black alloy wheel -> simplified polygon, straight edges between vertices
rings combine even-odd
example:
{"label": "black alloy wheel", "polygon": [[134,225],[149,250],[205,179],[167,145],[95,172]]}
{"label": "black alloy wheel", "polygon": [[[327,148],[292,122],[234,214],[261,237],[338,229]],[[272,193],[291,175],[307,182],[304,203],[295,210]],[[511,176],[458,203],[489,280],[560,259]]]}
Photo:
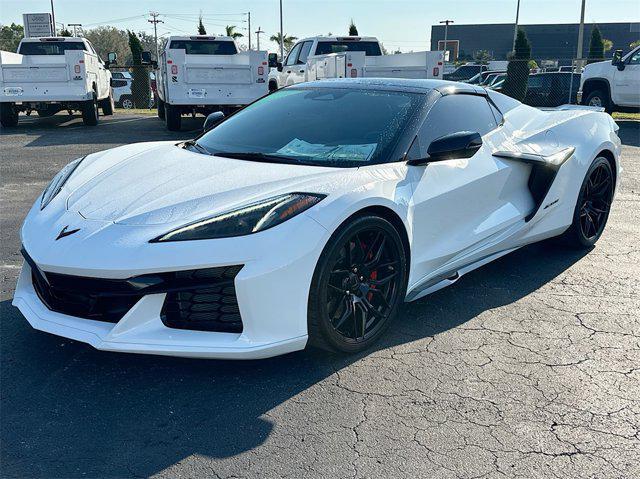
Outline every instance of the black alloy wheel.
{"label": "black alloy wheel", "polygon": [[367,348],[376,341],[388,326],[404,300],[407,278],[407,261],[402,239],[393,225],[383,218],[372,216],[363,216],[344,226],[335,233],[325,248],[316,268],[309,301],[309,335],[312,344],[329,350],[354,353]]}
{"label": "black alloy wheel", "polygon": [[581,188],[575,210],[573,223],[565,235],[573,245],[581,247],[591,247],[596,243],[602,234],[609,216],[615,186],[613,171],[609,162],[606,158],[600,157],[593,162],[586,175]]}

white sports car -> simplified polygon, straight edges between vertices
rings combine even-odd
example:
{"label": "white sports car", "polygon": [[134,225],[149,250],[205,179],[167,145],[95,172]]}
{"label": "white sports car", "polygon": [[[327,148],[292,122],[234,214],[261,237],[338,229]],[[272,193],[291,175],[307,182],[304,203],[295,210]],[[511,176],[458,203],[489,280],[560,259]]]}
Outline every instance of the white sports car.
{"label": "white sports car", "polygon": [[140,143],[99,152],[71,162],[52,181],[30,211],[22,229],[24,263],[13,301],[34,328],[91,344],[100,350],[214,358],[262,358],[302,349],[309,343],[335,351],[356,352],[368,347],[384,333],[403,302],[415,300],[455,282],[461,275],[532,242],[561,235],[572,245],[591,248],[604,229],[621,171],[617,126],[608,115],[588,107],[569,106],[547,111],[531,108],[498,93],[475,86],[441,81],[368,79],[306,83],[272,93],[217,124],[193,141]]}

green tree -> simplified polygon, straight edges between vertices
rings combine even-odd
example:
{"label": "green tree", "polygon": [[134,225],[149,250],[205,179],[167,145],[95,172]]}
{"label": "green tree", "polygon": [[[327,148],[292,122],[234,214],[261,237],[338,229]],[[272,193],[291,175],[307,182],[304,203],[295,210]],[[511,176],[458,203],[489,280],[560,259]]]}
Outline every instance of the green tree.
{"label": "green tree", "polygon": [[640,39],[635,41],[631,43],[630,43],[629,47],[632,49],[634,49],[639,46],[640,46]]}
{"label": "green tree", "polygon": [[529,60],[528,65],[529,70],[534,70],[539,68],[539,67],[538,63],[535,60],[531,59],[533,60]]}
{"label": "green tree", "polygon": [[[298,38],[294,36],[290,36],[286,34],[284,34],[283,40],[285,55],[288,54]],[[280,45],[280,33],[278,32],[270,37],[270,41],[274,42]]]}
{"label": "green tree", "polygon": [[351,19],[349,27],[348,34],[350,36],[358,36],[359,34],[356,26],[353,20],[354,19]]}
{"label": "green tree", "polygon": [[72,32],[67,29],[68,28],[63,28],[60,32],[60,36],[65,37],[72,37]]}
{"label": "green tree", "polygon": [[201,35],[206,35],[206,30],[203,24],[202,18],[201,14],[199,18],[198,29],[198,34]]}
{"label": "green tree", "polygon": [[131,63],[131,55],[128,43],[128,36],[127,32],[118,29],[114,27],[101,26],[93,29],[86,30],[84,35],[93,45],[99,55],[106,60],[108,52],[115,52],[118,57],[118,64],[123,65]]}
{"label": "green tree", "polygon": [[531,46],[524,31],[520,29],[518,29],[514,50],[510,56],[507,71],[507,76],[503,84],[502,93],[512,97],[520,101],[524,100],[526,94],[529,72],[529,68],[528,64],[531,54]]}
{"label": "green tree", "polygon": [[148,108],[150,103],[150,91],[148,71],[146,67],[142,65],[142,57],[143,47],[137,35],[131,31],[127,31],[128,37],[128,41],[131,52],[132,60],[132,76],[133,78],[131,86],[132,94],[136,108]]}
{"label": "green tree", "polygon": [[474,61],[477,63],[482,64],[487,64],[491,59],[492,61],[492,57],[490,54],[487,50],[480,50],[475,53],[474,57]]}
{"label": "green tree", "polygon": [[16,52],[18,45],[20,41],[24,36],[24,31],[23,26],[13,23],[10,25],[0,25],[0,50],[12,52]]}
{"label": "green tree", "polygon": [[606,53],[610,51],[613,47],[613,41],[608,39],[603,39],[603,45],[605,54]]}
{"label": "green tree", "polygon": [[604,60],[604,42],[600,31],[596,24],[594,26],[591,33],[591,35],[588,58],[588,63],[592,63]]}
{"label": "green tree", "polygon": [[227,25],[225,28],[226,36],[232,37],[233,39],[237,39],[243,37],[244,35],[240,33],[235,31],[237,27],[234,25]]}

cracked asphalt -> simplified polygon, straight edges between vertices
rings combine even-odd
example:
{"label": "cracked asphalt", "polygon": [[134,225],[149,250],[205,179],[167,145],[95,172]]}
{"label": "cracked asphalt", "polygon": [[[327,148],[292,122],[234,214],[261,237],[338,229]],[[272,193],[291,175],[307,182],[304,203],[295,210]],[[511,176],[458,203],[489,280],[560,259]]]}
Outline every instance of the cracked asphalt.
{"label": "cracked asphalt", "polygon": [[[45,120],[32,118],[1,132],[0,299],[0,473],[2,477],[90,478],[125,477],[205,477],[228,478],[256,477],[603,478],[640,478],[640,122],[621,121],[624,175],[607,229],[594,250],[578,252],[548,243],[526,247],[462,278],[456,285],[405,306],[391,331],[375,350],[353,357],[332,356],[312,349],[269,360],[242,362],[179,359],[99,352],[83,344],[33,330],[10,303],[20,264],[18,228],[25,214],[46,183],[67,162],[86,153],[133,141],[191,137],[194,132],[168,133],[155,117],[116,116],[91,129],[60,115]],[[195,131],[201,124],[201,118],[185,122]]]}

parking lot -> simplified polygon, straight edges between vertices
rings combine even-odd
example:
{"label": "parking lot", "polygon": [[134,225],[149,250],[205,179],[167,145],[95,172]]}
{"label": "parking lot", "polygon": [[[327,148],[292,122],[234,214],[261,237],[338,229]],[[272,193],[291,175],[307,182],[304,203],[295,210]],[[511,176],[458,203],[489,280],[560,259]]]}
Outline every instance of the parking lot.
{"label": "parking lot", "polygon": [[99,352],[86,345],[33,330],[10,302],[21,263],[19,227],[29,207],[53,175],[70,160],[95,151],[137,141],[190,138],[199,131],[203,118],[184,119],[182,132],[170,133],[155,116],[117,114],[91,129],[65,115],[22,119],[18,127],[2,130],[0,247],[2,273],[0,286],[1,378],[2,420],[0,424],[3,477],[445,477],[564,477],[640,478],[640,121],[621,121],[624,177],[606,231],[594,250],[576,252],[549,242],[526,247],[463,277],[456,285],[404,306],[396,323],[373,351],[344,358],[312,349],[269,360],[238,362],[153,357]]}

